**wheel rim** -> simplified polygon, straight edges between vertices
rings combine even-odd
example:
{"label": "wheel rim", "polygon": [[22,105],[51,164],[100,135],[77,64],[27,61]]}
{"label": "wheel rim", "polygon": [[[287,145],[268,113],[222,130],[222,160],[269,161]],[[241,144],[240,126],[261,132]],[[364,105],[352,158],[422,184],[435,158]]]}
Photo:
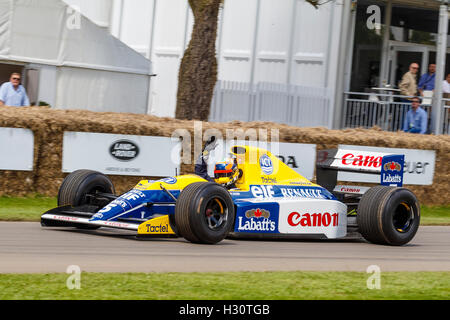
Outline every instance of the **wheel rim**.
{"label": "wheel rim", "polygon": [[397,207],[394,213],[393,218],[393,224],[396,231],[400,233],[404,233],[408,232],[413,224],[414,218],[414,212],[412,208],[407,204],[403,202],[402,201]]}
{"label": "wheel rim", "polygon": [[85,193],[82,196],[79,202],[79,205],[85,205],[83,204],[92,205],[97,205],[93,199],[97,193],[105,193],[110,192],[104,186],[100,185],[96,185],[91,188]]}
{"label": "wheel rim", "polygon": [[214,198],[209,200],[206,206],[205,211],[205,217],[207,224],[208,228],[214,231],[221,229],[226,223],[228,218],[228,209],[223,199],[219,198]]}

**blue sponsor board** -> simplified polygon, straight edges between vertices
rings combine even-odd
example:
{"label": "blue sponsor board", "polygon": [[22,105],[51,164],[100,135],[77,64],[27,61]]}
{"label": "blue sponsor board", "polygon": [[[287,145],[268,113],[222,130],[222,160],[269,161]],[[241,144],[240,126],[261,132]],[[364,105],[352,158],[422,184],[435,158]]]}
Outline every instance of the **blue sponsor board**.
{"label": "blue sponsor board", "polygon": [[279,203],[260,203],[240,202],[237,206],[235,225],[234,232],[255,233],[279,233],[278,229],[279,211]]}
{"label": "blue sponsor board", "polygon": [[394,186],[401,187],[403,184],[404,160],[404,155],[389,155],[383,157],[382,161],[381,170],[381,180],[380,184],[387,186]]}

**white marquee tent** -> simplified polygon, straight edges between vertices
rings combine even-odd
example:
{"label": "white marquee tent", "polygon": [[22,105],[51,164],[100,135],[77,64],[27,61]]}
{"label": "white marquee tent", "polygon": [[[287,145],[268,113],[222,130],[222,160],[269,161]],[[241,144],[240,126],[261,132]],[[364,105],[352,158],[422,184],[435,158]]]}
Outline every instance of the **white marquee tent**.
{"label": "white marquee tent", "polygon": [[[23,67],[26,82],[33,75],[35,79],[36,101],[44,101],[58,109],[86,109],[96,111],[147,113],[149,85],[152,71],[150,61],[111,35],[108,30],[97,25],[60,0],[0,0],[0,67],[15,64]],[[26,73],[31,70],[35,72]]]}

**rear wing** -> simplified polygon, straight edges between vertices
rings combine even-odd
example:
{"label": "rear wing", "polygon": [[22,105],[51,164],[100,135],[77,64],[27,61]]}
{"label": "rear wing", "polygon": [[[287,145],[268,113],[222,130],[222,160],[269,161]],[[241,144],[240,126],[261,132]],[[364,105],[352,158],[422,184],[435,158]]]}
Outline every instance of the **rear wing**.
{"label": "rear wing", "polygon": [[316,168],[316,174],[317,184],[321,185],[331,192],[335,190],[337,184],[338,172],[341,171],[361,173],[367,173],[380,175],[380,185],[396,186],[399,187],[403,185],[404,155],[397,155],[386,153],[340,149],[318,150]]}

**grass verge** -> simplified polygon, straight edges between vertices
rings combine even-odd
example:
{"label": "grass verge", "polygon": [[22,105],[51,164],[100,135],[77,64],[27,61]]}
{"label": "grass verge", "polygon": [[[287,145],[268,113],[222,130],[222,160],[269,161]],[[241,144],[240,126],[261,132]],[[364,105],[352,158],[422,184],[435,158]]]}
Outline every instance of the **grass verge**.
{"label": "grass verge", "polygon": [[414,300],[419,299],[436,300],[447,299],[450,295],[450,272],[381,272],[380,289],[368,289],[367,284],[370,274],[359,272],[231,272],[227,273],[131,273],[120,274],[102,273],[81,273],[80,289],[69,290],[66,284],[71,275],[65,274],[0,274],[0,300],[131,300],[254,300],[314,300],[318,299],[337,300]]}
{"label": "grass verge", "polygon": [[422,206],[421,209],[421,225],[450,225],[450,205],[446,205],[448,206],[432,206],[434,207]]}
{"label": "grass verge", "polygon": [[36,196],[24,197],[0,197],[0,221],[39,221],[41,214],[57,206],[57,201],[55,197],[46,197],[35,195]]}

